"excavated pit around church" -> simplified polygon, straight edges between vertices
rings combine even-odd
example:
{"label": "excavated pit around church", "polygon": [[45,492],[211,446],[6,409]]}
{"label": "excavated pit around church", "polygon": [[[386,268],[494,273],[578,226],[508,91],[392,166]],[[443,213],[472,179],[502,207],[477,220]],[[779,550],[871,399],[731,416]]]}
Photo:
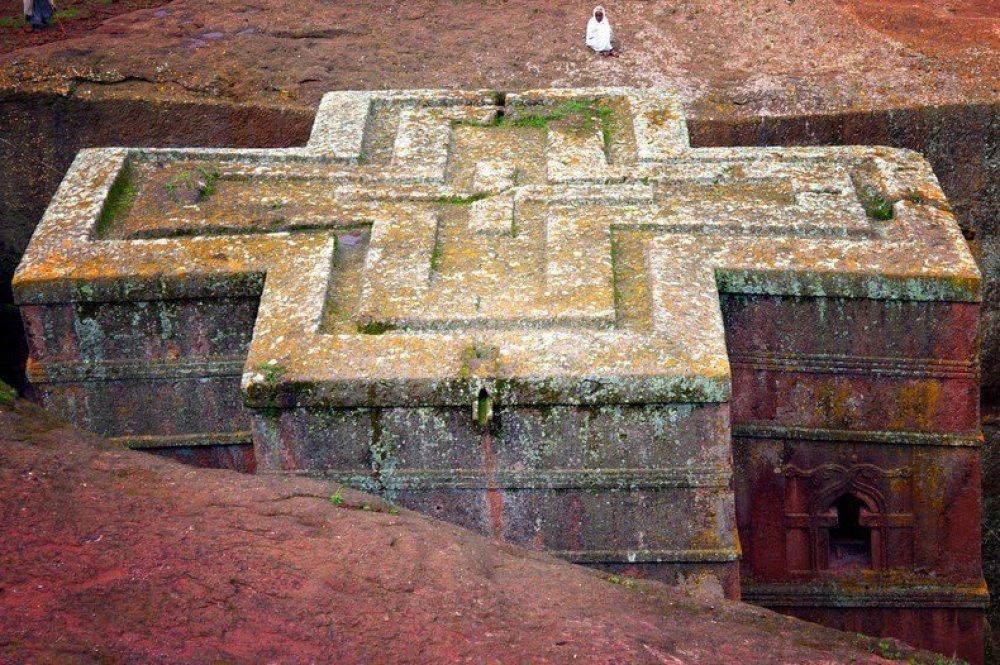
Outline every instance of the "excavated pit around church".
{"label": "excavated pit around church", "polygon": [[[313,118],[311,109],[132,99],[86,100],[47,95],[19,95],[0,102],[0,136],[14,138],[13,144],[4,144],[11,157],[0,164],[0,208],[6,212],[0,226],[0,336],[15,343],[0,347],[0,375],[23,386],[23,340],[17,311],[11,306],[10,277],[35,226],[76,152],[83,147],[112,145],[173,146],[280,147],[304,144]],[[989,161],[975,156],[997,153],[996,107],[989,104],[828,115],[772,117],[748,120],[696,116],[688,119],[694,146],[759,145],[887,144],[918,150],[931,161],[986,277],[983,308],[983,394],[988,403],[1000,395],[1000,313],[1000,294],[996,221],[1000,216],[1000,191],[990,180]],[[984,562],[988,577],[1000,554],[986,549]],[[991,496],[986,495],[985,538],[994,531],[989,510]],[[984,486],[988,488],[997,483],[986,476]],[[984,458],[984,469],[992,467]]]}

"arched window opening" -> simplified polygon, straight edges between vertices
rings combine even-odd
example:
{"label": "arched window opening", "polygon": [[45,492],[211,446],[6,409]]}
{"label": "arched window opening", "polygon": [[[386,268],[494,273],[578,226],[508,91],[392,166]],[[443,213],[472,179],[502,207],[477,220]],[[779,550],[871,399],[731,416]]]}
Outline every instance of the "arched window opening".
{"label": "arched window opening", "polygon": [[845,494],[836,500],[835,505],[838,523],[829,530],[829,568],[870,568],[872,563],[871,530],[861,524],[861,511],[866,507],[862,501],[850,494]]}

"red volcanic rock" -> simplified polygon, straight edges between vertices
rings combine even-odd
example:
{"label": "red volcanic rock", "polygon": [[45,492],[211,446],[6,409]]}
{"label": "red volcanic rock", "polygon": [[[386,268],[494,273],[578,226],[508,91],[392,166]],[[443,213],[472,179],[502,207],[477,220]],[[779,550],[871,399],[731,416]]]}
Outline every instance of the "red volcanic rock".
{"label": "red volcanic rock", "polygon": [[918,653],[890,640],[873,640],[829,630],[736,602],[687,595],[651,582],[636,585],[488,539],[408,511],[397,512],[376,498],[305,478],[246,476],[227,471],[195,469],[167,460],[121,449],[55,421],[34,406],[7,403],[0,410],[0,662],[154,663],[159,662],[479,662],[724,663],[747,662],[792,663],[887,662],[881,655],[934,663],[934,656]]}

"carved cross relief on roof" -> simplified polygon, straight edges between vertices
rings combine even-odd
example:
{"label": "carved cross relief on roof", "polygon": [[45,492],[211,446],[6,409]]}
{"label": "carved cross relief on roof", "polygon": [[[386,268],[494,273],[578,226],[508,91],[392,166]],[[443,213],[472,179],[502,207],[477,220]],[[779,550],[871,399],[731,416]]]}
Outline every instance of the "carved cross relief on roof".
{"label": "carved cross relief on roof", "polygon": [[938,300],[978,300],[979,276],[930,168],[917,154],[886,148],[690,148],[682,110],[674,97],[661,91],[604,88],[536,91],[503,96],[490,92],[335,92],[324,97],[307,147],[281,150],[106,149],[81,152],[54,200],[16,277],[22,300],[46,301],[262,295],[243,384],[250,405],[325,403],[343,405],[467,404],[483,385],[509,403],[726,401],[729,378],[718,292]]}

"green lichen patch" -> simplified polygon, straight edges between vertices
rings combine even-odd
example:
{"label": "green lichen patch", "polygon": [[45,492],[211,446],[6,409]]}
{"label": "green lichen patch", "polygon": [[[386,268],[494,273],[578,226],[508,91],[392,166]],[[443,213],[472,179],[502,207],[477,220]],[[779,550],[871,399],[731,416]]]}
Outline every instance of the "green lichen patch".
{"label": "green lichen patch", "polygon": [[477,193],[469,195],[458,195],[444,196],[434,199],[434,203],[445,205],[466,206],[474,203],[487,197],[488,193]]}
{"label": "green lichen patch", "polygon": [[272,363],[268,362],[255,367],[255,371],[263,377],[264,384],[271,387],[275,386],[279,383],[286,372],[285,368],[276,362]]}
{"label": "green lichen patch", "polygon": [[493,373],[497,373],[499,358],[499,350],[495,347],[478,344],[472,344],[462,349],[460,356],[460,367],[459,374],[460,378],[468,378],[485,368],[492,366]]}
{"label": "green lichen patch", "polygon": [[364,335],[381,335],[397,329],[397,326],[386,322],[378,321],[363,321],[358,324],[357,329],[358,333]]}

